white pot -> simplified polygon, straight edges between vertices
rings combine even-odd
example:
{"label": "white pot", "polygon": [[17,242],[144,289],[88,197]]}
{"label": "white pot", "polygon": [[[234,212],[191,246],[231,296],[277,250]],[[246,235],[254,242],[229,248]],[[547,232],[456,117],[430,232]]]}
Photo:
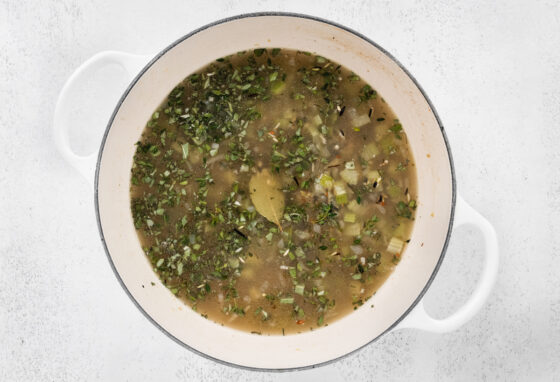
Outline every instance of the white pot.
{"label": "white pot", "polygon": [[[498,249],[495,232],[490,224],[456,195],[456,186],[451,155],[441,122],[426,95],[408,72],[394,58],[366,37],[339,25],[311,17],[292,14],[265,13],[244,15],[220,21],[192,32],[163,50],[146,65],[147,57],[115,52],[100,53],[86,62],[71,76],[61,93],[55,114],[55,140],[60,151],[69,162],[90,180],[96,163],[95,198],[100,234],[113,270],[131,299],[151,322],[180,344],[200,354],[224,363],[250,368],[279,370],[310,367],[329,362],[348,354],[370,343],[389,331],[407,327],[439,332],[454,330],[472,318],[487,299],[497,275]],[[175,297],[159,280],[142,250],[135,231],[130,209],[130,172],[135,146],[148,119],[172,88],[191,73],[219,57],[256,47],[278,47],[315,52],[344,65],[373,86],[391,106],[405,128],[415,160],[418,177],[418,206],[411,241],[395,271],[370,301],[359,309],[326,327],[307,333],[285,336],[259,336],[221,326],[203,318]],[[133,80],[116,106],[105,133],[99,155],[80,157],[71,151],[68,142],[68,117],[72,107],[68,93],[78,78],[92,75],[98,68],[115,63],[122,65]],[[465,305],[448,318],[441,320],[432,319],[423,308],[421,299],[433,280],[443,259],[453,225],[468,224],[475,224],[484,234],[486,260],[479,284]]]}

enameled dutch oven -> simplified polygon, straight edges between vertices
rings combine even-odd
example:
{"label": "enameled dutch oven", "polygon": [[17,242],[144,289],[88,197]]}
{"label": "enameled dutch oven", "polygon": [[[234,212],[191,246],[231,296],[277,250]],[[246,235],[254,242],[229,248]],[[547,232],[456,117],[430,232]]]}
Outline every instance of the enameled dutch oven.
{"label": "enameled dutch oven", "polygon": [[[498,247],[494,228],[456,194],[456,184],[450,149],[440,120],[433,106],[417,82],[399,62],[371,40],[341,25],[304,15],[279,13],[260,13],[233,17],[202,27],[178,40],[152,58],[118,52],[104,52],[96,55],[82,65],[68,80],[62,91],[56,107],[54,124],[57,147],[68,162],[90,180],[95,167],[95,204],[100,235],[111,265],[127,294],[149,320],[175,341],[199,354],[227,364],[248,368],[276,370],[299,369],[327,363],[349,354],[374,341],[387,332],[403,328],[414,328],[436,332],[446,332],[456,329],[474,316],[488,297],[496,277],[498,266]],[[352,70],[377,90],[391,106],[405,128],[415,160],[418,177],[418,207],[410,243],[394,272],[369,302],[352,313],[326,327],[301,334],[285,336],[259,336],[224,327],[203,318],[175,297],[159,280],[142,250],[135,231],[130,209],[130,172],[135,146],[148,119],[172,88],[188,75],[219,57],[258,47],[278,47],[313,52],[331,59]],[[473,224],[482,231],[485,241],[485,264],[477,286],[466,304],[448,318],[440,320],[430,317],[423,308],[422,298],[433,280],[444,257],[453,225]],[[80,78],[89,77],[100,68],[115,63],[121,65],[133,79],[116,106],[106,129],[99,152],[85,157],[76,155],[70,148],[68,136],[69,120],[73,99],[68,95]]]}

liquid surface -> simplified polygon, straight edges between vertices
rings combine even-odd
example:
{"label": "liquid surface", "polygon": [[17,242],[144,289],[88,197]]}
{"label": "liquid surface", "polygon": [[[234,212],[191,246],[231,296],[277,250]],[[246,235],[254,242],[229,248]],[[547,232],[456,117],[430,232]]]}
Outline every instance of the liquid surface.
{"label": "liquid surface", "polygon": [[222,58],[188,77],[174,89],[148,122],[135,153],[131,178],[131,208],[138,235],[146,255],[163,283],[176,295],[205,317],[221,324],[258,334],[291,334],[316,329],[332,322],[364,304],[387,278],[400,259],[412,227],[416,205],[416,181],[413,160],[403,128],[390,108],[375,90],[350,71],[326,58],[308,53],[281,49],[257,49]]}

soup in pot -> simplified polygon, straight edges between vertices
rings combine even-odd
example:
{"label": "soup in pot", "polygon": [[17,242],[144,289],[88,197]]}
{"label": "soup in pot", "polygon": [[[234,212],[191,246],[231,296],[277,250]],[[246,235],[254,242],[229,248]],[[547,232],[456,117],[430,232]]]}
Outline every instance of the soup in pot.
{"label": "soup in pot", "polygon": [[375,308],[367,302],[396,267],[407,244],[414,220],[417,192],[414,163],[405,132],[398,118],[373,87],[347,68],[319,55],[284,49],[254,49],[219,59],[187,77],[173,89],[148,122],[137,145],[131,172],[131,207],[134,224],[144,251],[155,272],[170,291],[203,316],[220,324],[258,334],[287,334],[313,330],[329,324],[363,305],[365,309]]}

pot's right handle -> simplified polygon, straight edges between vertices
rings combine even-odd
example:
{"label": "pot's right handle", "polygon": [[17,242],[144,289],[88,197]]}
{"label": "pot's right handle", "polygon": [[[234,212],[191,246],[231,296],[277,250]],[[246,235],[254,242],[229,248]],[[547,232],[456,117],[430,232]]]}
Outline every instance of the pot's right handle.
{"label": "pot's right handle", "polygon": [[478,284],[470,297],[466,303],[454,313],[448,317],[443,319],[435,319],[428,314],[424,307],[423,301],[421,299],[416,307],[399,323],[395,329],[412,328],[439,333],[444,333],[456,330],[474,317],[480,310],[488,298],[498,275],[499,254],[497,236],[493,226],[480,214],[469,205],[458,195],[456,206],[455,219],[454,223],[456,227],[469,224],[478,228],[483,235],[485,244],[485,260],[482,272]]}
{"label": "pot's right handle", "polygon": [[[132,80],[146,64],[152,56],[131,54],[117,51],[104,51],[93,56],[76,69],[66,82],[63,87],[58,98],[55,108],[53,126],[55,143],[58,150],[67,162],[72,166],[91,184],[93,184],[94,178],[95,166],[98,154],[97,151],[88,155],[79,155],[72,150],[69,141],[69,128],[78,128],[81,126],[70,126],[69,118],[73,106],[78,102],[83,102],[83,100],[73,99],[71,95],[71,90],[78,85],[81,79],[93,76],[96,71],[111,64],[116,64],[120,66],[125,70],[128,83]],[[106,84],[99,84],[100,87]]]}

